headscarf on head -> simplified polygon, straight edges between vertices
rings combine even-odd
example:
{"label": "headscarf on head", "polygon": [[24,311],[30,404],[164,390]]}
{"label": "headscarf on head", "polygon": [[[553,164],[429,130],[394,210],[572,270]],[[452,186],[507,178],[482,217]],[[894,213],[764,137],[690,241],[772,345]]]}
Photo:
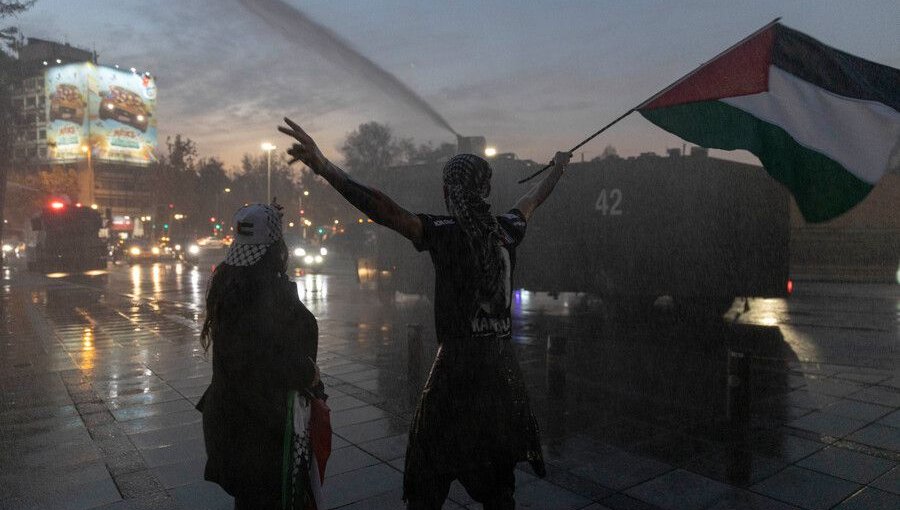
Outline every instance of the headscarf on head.
{"label": "headscarf on head", "polygon": [[505,303],[504,288],[504,271],[498,222],[491,212],[490,205],[486,200],[490,192],[491,168],[487,161],[473,154],[461,154],[451,158],[445,165],[443,171],[443,181],[447,191],[446,198],[447,209],[468,237],[479,263],[478,287],[482,300],[487,300],[494,304]]}
{"label": "headscarf on head", "polygon": [[234,214],[233,227],[234,235],[232,243],[226,255],[225,263],[232,266],[244,267],[254,265],[262,259],[269,247],[282,238],[282,207],[273,200],[272,205],[258,204],[250,204],[242,207]]}

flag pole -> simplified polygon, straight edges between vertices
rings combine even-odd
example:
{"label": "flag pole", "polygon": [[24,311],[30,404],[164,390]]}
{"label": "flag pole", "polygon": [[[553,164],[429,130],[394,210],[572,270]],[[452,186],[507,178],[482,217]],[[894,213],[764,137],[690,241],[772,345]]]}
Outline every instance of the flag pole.
{"label": "flag pole", "polygon": [[[572,153],[586,144],[594,138],[608,129],[632,113],[642,108],[656,99],[666,93],[709,65],[713,62],[742,44],[768,29],[772,26],[780,21],[781,17],[778,17],[744,38],[719,53],[699,66],[673,82],[669,85],[636,106],[630,109],[608,124],[592,134],[567,152]],[[536,172],[518,181],[519,185],[532,179],[552,166],[555,162],[551,162]]]}

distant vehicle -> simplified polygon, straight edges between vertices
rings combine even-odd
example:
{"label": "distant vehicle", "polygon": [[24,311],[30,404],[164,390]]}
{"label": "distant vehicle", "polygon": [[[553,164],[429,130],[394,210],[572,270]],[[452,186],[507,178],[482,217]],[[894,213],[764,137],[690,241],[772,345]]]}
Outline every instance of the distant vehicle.
{"label": "distant vehicle", "polygon": [[[659,296],[670,296],[680,309],[725,312],[737,296],[777,297],[789,294],[789,194],[760,167],[708,157],[703,149],[695,149],[690,156],[672,155],[665,157],[649,154],[626,159],[616,157],[588,163],[573,163],[551,196],[533,217],[517,253],[514,287],[553,293],[576,292],[594,294],[622,309],[647,311]],[[434,274],[428,254],[417,253],[406,239],[385,228],[377,228],[373,242],[355,243],[359,280],[370,282],[391,296],[396,291],[420,294],[432,293]],[[444,214],[440,164],[388,168],[374,184],[410,211]],[[531,185],[518,185],[516,181],[540,168],[535,163],[512,159],[493,159],[492,203],[495,214],[505,213]]]}
{"label": "distant vehicle", "polygon": [[105,269],[107,262],[107,248],[105,243],[99,236],[102,220],[99,212],[90,208],[74,206],[58,201],[53,201],[31,220],[31,226],[37,237],[34,247],[29,249],[27,266],[29,270],[39,272],[69,272]]}
{"label": "distant vehicle", "polygon": [[50,95],[50,105],[49,118],[51,122],[55,120],[66,120],[77,124],[81,124],[84,118],[84,113],[86,105],[83,94],[79,88],[70,84],[58,84],[55,91]]}
{"label": "distant vehicle", "polygon": [[17,240],[4,240],[2,243],[2,249],[4,258],[12,257],[17,259],[25,256],[26,251],[26,247],[25,243]]}
{"label": "distant vehicle", "polygon": [[139,95],[122,87],[111,85],[109,91],[101,93],[101,100],[98,115],[101,120],[112,119],[135,128],[145,133],[148,127],[150,114],[145,104]]}
{"label": "distant vehicle", "polygon": [[212,236],[197,239],[196,243],[200,248],[207,249],[221,249],[225,248],[229,245],[224,238]]}
{"label": "distant vehicle", "polygon": [[297,236],[289,235],[285,235],[285,242],[289,252],[289,266],[310,271],[315,271],[322,270],[330,259],[330,254],[328,248],[311,243]]}
{"label": "distant vehicle", "polygon": [[11,259],[20,259],[26,257],[26,245],[23,239],[25,236],[23,231],[16,229],[12,229],[8,228],[4,228],[4,236],[2,242],[2,249],[4,262],[7,262]]}
{"label": "distant vehicle", "polygon": [[185,239],[178,240],[172,240],[169,245],[174,252],[176,260],[197,264],[199,261],[201,253],[201,248],[196,242]]}
{"label": "distant vehicle", "polygon": [[152,243],[148,240],[142,239],[132,239],[125,243],[124,257],[126,262],[132,264],[144,261],[155,261],[160,259],[162,254],[162,249],[157,245]]}

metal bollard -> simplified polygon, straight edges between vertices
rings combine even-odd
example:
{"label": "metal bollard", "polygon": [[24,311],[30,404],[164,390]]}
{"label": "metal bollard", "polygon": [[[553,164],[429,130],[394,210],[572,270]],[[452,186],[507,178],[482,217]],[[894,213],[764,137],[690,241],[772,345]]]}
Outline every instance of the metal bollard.
{"label": "metal bollard", "polygon": [[414,323],[412,324],[407,324],[407,330],[408,380],[411,383],[415,382],[417,386],[422,376],[422,363],[423,353],[422,330],[421,324]]}
{"label": "metal bollard", "polygon": [[565,436],[567,423],[566,416],[567,401],[566,388],[566,352],[567,338],[560,336],[548,335],[547,342],[546,366],[547,374],[546,421],[544,432],[547,438],[560,438]]}
{"label": "metal bollard", "polygon": [[560,396],[564,394],[566,382],[566,355],[567,337],[548,335],[547,344],[547,369],[548,393],[552,396]]}
{"label": "metal bollard", "polygon": [[750,422],[750,359],[745,353],[728,350],[727,368],[726,417],[731,432],[734,436],[743,437],[749,432]]}

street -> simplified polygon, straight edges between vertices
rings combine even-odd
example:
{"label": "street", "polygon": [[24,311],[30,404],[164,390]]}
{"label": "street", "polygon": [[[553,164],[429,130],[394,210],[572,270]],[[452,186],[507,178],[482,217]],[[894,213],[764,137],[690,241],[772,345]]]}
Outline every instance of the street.
{"label": "street", "polygon": [[[658,300],[651,314],[635,317],[617,313],[591,296],[562,294],[557,297],[519,290],[514,293],[513,339],[541,428],[549,475],[540,480],[522,463],[517,471],[518,508],[553,509],[900,509],[900,286],[884,284],[845,284],[798,281],[790,299],[738,299],[722,319],[681,320],[665,299]],[[212,259],[197,266],[171,262],[118,265],[87,274],[32,275],[17,264],[4,269],[0,319],[0,509],[230,509],[233,501],[219,487],[203,481],[204,449],[200,413],[193,408],[209,382],[212,366],[198,339]],[[396,294],[392,302],[380,301],[375,290],[359,287],[351,260],[334,262],[323,274],[296,274],[298,293],[319,321],[319,361],[332,415],[334,441],[325,486],[329,509],[400,509],[407,428],[436,347],[431,302],[427,297]],[[457,483],[444,509],[479,508]]]}

